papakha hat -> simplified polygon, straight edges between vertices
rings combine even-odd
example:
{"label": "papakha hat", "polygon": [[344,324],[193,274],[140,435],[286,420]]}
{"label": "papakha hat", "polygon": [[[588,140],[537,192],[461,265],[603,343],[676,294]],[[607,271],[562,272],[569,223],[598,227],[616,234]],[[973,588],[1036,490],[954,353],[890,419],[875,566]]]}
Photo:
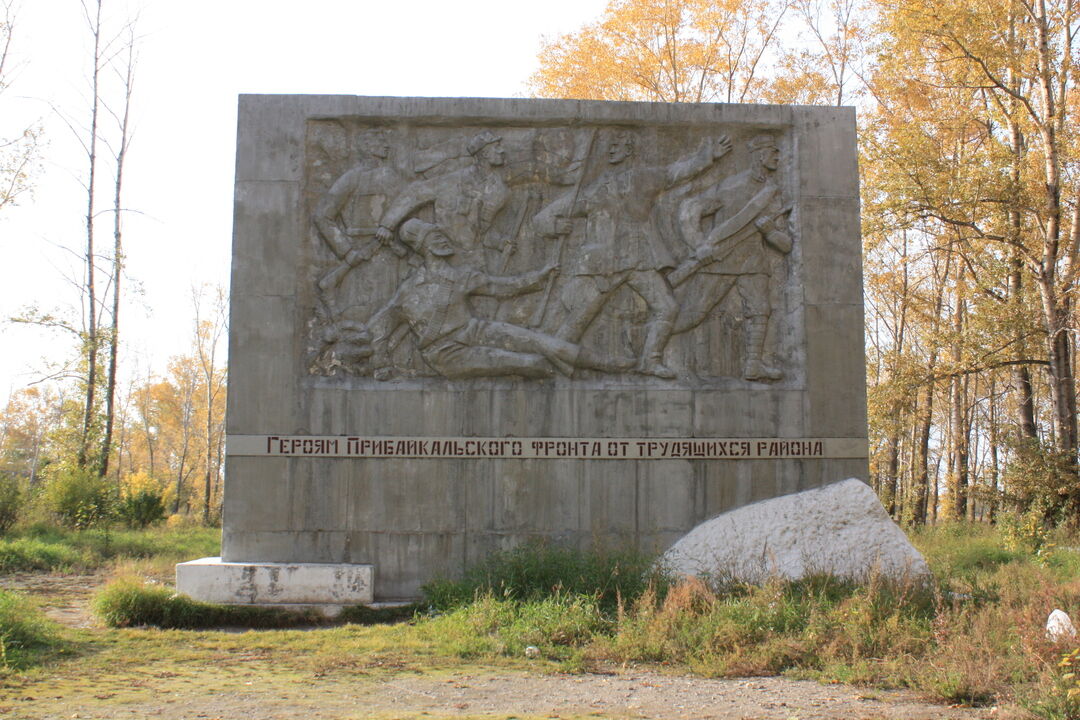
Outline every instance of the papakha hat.
{"label": "papakha hat", "polygon": [[483,148],[488,145],[501,141],[500,137],[487,130],[485,130],[470,139],[467,145],[467,149],[470,155],[475,155]]}
{"label": "papakha hat", "polygon": [[760,134],[751,139],[748,143],[748,146],[751,151],[767,148],[777,148],[777,143],[775,137],[768,134]]}

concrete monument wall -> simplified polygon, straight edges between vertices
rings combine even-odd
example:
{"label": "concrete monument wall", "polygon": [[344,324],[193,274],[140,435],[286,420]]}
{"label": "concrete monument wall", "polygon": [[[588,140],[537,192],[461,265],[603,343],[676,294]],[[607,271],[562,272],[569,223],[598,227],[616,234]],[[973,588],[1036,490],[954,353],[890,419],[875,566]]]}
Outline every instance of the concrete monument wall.
{"label": "concrete monument wall", "polygon": [[242,96],[240,102],[233,261],[223,559],[228,562],[311,562],[372,564],[376,600],[414,596],[422,583],[527,539],[663,551],[702,520],[740,505],[853,477],[867,478],[861,259],[854,111],[842,108],[328,96]]}

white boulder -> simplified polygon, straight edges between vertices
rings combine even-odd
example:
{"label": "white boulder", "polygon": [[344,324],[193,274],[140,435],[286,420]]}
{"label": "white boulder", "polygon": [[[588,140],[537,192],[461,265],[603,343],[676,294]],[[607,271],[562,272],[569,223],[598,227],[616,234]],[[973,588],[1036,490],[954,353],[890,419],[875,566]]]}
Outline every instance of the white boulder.
{"label": "white boulder", "polygon": [[924,581],[931,575],[924,559],[886,512],[872,489],[859,479],[849,479],[820,488],[762,501],[726,512],[700,524],[672,546],[660,561],[677,574],[707,576],[715,579],[757,583],[771,578],[798,579],[809,574],[823,573],[860,580],[873,574]]}
{"label": "white boulder", "polygon": [[1076,630],[1068,614],[1059,609],[1054,609],[1049,615],[1046,626],[1046,632],[1047,638],[1053,642],[1057,642],[1074,639],[1077,635]]}

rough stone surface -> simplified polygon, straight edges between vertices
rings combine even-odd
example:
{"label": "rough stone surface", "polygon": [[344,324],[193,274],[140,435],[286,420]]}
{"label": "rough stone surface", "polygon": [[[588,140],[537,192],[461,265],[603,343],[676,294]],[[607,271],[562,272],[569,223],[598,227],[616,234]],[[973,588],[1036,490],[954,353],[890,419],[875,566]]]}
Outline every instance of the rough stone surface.
{"label": "rough stone surface", "polygon": [[598,545],[661,551],[702,521],[726,509],[867,474],[861,262],[854,110],[757,105],[253,95],[241,97],[235,194],[227,431],[230,436],[332,436],[429,438],[836,439],[863,443],[860,454],[765,459],[681,457],[639,460],[461,457],[227,456],[222,557],[229,562],[357,563],[375,566],[375,599],[409,598],[436,575],[455,575],[493,551],[538,538],[582,548]]}
{"label": "rough stone surface", "polygon": [[862,578],[875,572],[892,577],[928,578],[929,570],[924,559],[885,511],[873,490],[861,480],[850,479],[823,487],[756,503],[724,513],[699,525],[672,546],[661,560],[677,573],[751,582],[759,582],[774,577],[793,579],[820,572],[845,577]]}
{"label": "rough stone surface", "polygon": [[209,557],[176,565],[176,587],[178,591],[200,601],[223,604],[246,604],[291,607],[315,605],[342,606],[371,603],[373,599],[372,569],[371,565],[307,563],[247,563],[223,562],[220,557]]}
{"label": "rough stone surface", "polygon": [[1046,626],[1046,634],[1047,638],[1054,642],[1058,642],[1075,638],[1077,633],[1074,625],[1067,613],[1059,609],[1055,609],[1049,614]]}

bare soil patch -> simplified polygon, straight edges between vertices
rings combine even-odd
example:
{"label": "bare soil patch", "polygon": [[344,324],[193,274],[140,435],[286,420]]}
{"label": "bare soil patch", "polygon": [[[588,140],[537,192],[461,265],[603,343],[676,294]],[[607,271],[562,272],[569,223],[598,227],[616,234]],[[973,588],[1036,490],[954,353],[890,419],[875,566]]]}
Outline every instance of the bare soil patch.
{"label": "bare soil patch", "polygon": [[90,603],[94,593],[107,581],[107,574],[102,572],[87,574],[69,574],[34,572],[22,572],[0,576],[0,589],[20,592],[35,599],[47,617],[65,626],[76,628],[90,628],[96,623],[90,609]]}

